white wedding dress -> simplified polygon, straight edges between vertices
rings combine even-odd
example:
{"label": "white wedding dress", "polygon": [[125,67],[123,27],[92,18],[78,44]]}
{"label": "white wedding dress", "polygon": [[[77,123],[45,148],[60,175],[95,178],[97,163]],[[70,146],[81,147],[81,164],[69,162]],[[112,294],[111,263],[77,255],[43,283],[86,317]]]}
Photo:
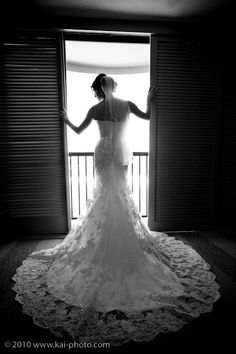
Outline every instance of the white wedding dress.
{"label": "white wedding dress", "polygon": [[[127,167],[129,156],[124,140],[124,134],[129,114],[129,102],[113,98],[113,114],[108,121],[97,120],[101,137],[95,149],[96,186],[87,205],[87,212],[82,221],[75,226],[60,244],[53,248],[32,253],[17,270],[13,278],[15,282],[13,289],[17,294],[15,299],[23,305],[23,312],[32,317],[36,325],[47,328],[57,336],[68,336],[80,342],[108,342],[114,345],[119,345],[128,341],[151,341],[159,332],[177,331],[184,325],[201,314],[212,310],[213,304],[220,296],[214,274],[209,271],[210,267],[200,255],[187,245],[161,232],[151,233],[143,222],[133,201],[127,179]],[[111,105],[106,106],[111,110]]]}

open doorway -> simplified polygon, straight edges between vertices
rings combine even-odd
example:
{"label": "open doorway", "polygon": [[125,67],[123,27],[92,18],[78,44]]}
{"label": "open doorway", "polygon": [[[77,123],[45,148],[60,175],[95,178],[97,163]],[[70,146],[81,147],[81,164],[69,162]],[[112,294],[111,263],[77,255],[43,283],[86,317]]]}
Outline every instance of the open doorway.
{"label": "open doorway", "polygon": [[[96,76],[102,72],[113,77],[118,84],[115,96],[132,101],[137,104],[140,109],[146,111],[146,98],[150,83],[150,43],[134,43],[105,41],[65,40],[66,54],[67,111],[70,119],[77,127],[83,121],[89,108],[98,102],[91,89],[91,85]],[[94,149],[99,137],[97,125],[94,121],[84,133],[78,136],[71,129],[67,129],[67,135],[69,159],[69,176],[71,213],[72,219],[76,219],[85,212],[86,201],[89,197],[95,182],[93,158]],[[131,115],[127,133],[127,139],[130,149],[133,153],[133,161],[129,168],[129,180],[135,202],[142,216],[147,216],[148,198],[148,160],[149,138],[149,122]]]}

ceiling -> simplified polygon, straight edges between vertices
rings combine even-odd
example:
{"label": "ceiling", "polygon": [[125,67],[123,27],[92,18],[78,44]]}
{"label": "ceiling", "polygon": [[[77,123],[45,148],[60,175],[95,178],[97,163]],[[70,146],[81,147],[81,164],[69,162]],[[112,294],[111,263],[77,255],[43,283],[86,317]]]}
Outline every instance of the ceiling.
{"label": "ceiling", "polygon": [[[184,20],[188,19],[221,18],[227,13],[231,13],[231,7],[235,1],[232,0],[5,0],[4,2],[9,16],[13,13],[15,8],[16,15],[22,13],[32,17],[41,14],[52,16],[66,17],[122,19],[147,20]],[[5,11],[1,11],[3,16]]]}
{"label": "ceiling", "polygon": [[[66,41],[66,56],[67,70],[77,72],[85,72],[94,73],[105,72],[108,74],[119,74],[144,73],[149,71],[150,52],[150,48],[149,44],[127,43],[96,42],[88,41],[90,42],[82,41]],[[99,56],[95,56],[94,53],[99,53]]]}

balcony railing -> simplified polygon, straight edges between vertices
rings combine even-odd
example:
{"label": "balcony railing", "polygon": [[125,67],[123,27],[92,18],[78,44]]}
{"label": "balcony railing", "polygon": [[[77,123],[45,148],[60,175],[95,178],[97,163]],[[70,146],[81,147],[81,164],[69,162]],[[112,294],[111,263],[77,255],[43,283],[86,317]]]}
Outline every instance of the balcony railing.
{"label": "balcony railing", "polygon": [[[76,219],[85,212],[86,207],[86,203],[92,191],[95,184],[94,154],[95,153],[90,152],[69,152],[69,174],[70,194],[70,198],[72,219]],[[143,217],[147,217],[148,201],[148,152],[133,152],[132,161],[128,169],[128,182],[132,190],[133,198],[140,213]]]}

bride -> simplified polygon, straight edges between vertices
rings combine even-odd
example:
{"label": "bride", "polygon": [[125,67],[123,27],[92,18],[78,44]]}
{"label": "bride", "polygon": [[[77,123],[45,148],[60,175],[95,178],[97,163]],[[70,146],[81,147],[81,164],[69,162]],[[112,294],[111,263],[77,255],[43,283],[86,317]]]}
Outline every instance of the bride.
{"label": "bride", "polygon": [[142,220],[133,201],[127,179],[127,168],[130,156],[124,141],[124,135],[130,112],[143,119],[150,118],[150,104],[156,93],[156,88],[150,89],[147,100],[147,111],[142,113],[133,102],[118,99],[112,95],[117,85],[112,78],[100,73],[91,86],[100,102],[89,110],[86,118],[79,127],[75,127],[68,119],[65,111],[61,112],[61,118],[79,135],[93,120],[97,121],[100,137],[95,149],[96,186],[87,204],[87,211],[83,219],[76,224],[62,242],[55,247],[31,253],[17,270],[13,278],[15,282],[13,289],[17,294],[15,299],[23,305],[23,312],[32,317],[35,324],[48,329],[57,336],[67,336],[79,341],[109,342],[114,345],[119,345],[128,341],[151,341],[159,332],[177,331],[184,325],[201,314],[212,310],[213,304],[220,296],[214,274],[209,271],[210,267],[202,257],[190,247],[168,235],[160,232],[151,233]]}

